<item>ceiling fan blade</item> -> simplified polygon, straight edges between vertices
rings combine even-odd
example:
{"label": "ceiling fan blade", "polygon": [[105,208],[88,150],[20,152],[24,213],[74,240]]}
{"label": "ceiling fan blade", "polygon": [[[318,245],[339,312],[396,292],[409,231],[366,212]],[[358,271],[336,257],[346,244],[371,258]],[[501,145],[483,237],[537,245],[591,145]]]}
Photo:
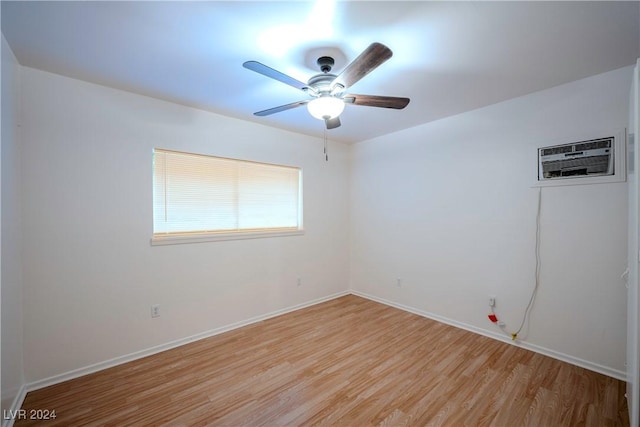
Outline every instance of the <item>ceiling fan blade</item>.
{"label": "ceiling fan blade", "polygon": [[410,98],[382,96],[368,95],[346,94],[343,99],[345,103],[350,103],[356,105],[387,108],[396,109],[403,109],[410,103]]}
{"label": "ceiling fan blade", "polygon": [[308,99],[303,101],[299,101],[292,103],[264,110],[254,113],[254,115],[259,116],[267,116],[276,113],[299,107],[308,103]]}
{"label": "ceiling fan blade", "polygon": [[331,119],[326,119],[325,122],[326,128],[330,130],[341,126],[341,123],[339,117],[335,117]]}
{"label": "ceiling fan blade", "polygon": [[385,45],[376,42],[368,46],[355,60],[351,62],[333,82],[332,87],[340,85],[346,88],[350,87],[370,72],[389,59],[392,55],[392,51]]}
{"label": "ceiling fan blade", "polygon": [[248,61],[243,63],[243,67],[258,73],[286,84],[295,88],[301,90],[308,88],[307,84],[299,81],[293,78],[267,66],[263,64],[256,61]]}

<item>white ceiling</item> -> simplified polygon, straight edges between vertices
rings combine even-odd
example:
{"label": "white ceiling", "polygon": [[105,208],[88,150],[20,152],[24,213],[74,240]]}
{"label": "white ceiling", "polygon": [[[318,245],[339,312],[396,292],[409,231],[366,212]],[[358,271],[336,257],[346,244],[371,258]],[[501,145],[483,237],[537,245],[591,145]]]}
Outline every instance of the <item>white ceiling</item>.
{"label": "white ceiling", "polygon": [[266,117],[254,117],[253,112],[308,98],[303,92],[243,68],[241,63],[254,59],[304,82],[319,72],[314,63],[317,57],[328,53],[337,59],[333,72],[338,73],[372,42],[383,42],[395,52],[392,58],[354,85],[349,93],[410,97],[412,102],[403,111],[348,105],[341,118],[342,127],[328,131],[329,138],[347,143],[364,140],[635,63],[640,53],[640,11],[638,2],[518,2],[338,1],[323,0],[309,1],[82,2],[1,1],[2,32],[22,65],[134,92],[309,135],[322,136],[325,124],[311,117],[303,107]]}

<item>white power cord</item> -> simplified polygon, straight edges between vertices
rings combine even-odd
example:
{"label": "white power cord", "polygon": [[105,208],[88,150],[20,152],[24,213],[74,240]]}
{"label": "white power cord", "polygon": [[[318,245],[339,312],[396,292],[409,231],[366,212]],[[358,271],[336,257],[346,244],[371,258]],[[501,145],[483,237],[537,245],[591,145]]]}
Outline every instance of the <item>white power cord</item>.
{"label": "white power cord", "polygon": [[[541,196],[542,188],[538,187],[538,194],[536,220],[535,245],[535,281],[531,296],[527,305],[520,325],[517,331],[509,334],[513,341],[517,339],[518,335],[522,330],[530,314],[539,285],[541,261],[540,254],[540,244],[541,236],[540,238],[541,230],[540,224],[541,218]],[[504,330],[505,324],[498,320],[498,326]],[[494,316],[496,314],[492,305],[491,312]]]}
{"label": "white power cord", "polygon": [[541,266],[540,253],[540,228],[541,206],[541,196],[542,188],[538,187],[538,199],[536,219],[536,228],[535,251],[535,284],[521,323],[519,329],[515,332],[515,336],[513,339],[520,333],[530,313],[539,286],[540,264]]}

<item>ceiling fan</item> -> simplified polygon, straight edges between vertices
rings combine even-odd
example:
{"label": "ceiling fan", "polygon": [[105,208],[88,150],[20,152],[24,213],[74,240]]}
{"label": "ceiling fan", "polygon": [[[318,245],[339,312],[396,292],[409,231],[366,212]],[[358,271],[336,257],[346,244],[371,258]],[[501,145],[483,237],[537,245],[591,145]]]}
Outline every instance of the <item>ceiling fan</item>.
{"label": "ceiling fan", "polygon": [[334,58],[327,56],[322,56],[317,60],[321,73],[311,77],[306,84],[256,61],[248,61],[243,63],[243,67],[298,89],[310,95],[311,99],[294,102],[254,113],[257,116],[265,116],[306,105],[310,114],[317,119],[324,120],[327,129],[334,129],[341,125],[339,117],[346,104],[397,109],[402,109],[410,103],[410,98],[368,95],[345,94],[345,91],[392,56],[392,51],[386,46],[380,43],[372,43],[338,75],[329,73],[334,65]]}

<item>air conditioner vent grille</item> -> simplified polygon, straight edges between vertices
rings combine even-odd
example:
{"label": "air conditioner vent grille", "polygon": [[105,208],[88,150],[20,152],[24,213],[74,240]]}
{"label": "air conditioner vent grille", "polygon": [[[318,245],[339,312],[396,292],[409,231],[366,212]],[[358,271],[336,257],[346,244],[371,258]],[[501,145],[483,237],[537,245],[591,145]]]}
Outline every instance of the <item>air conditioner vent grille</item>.
{"label": "air conditioner vent grille", "polygon": [[561,146],[542,149],[542,155],[545,156],[556,154],[561,154],[568,153],[572,152],[572,146],[568,145],[570,146]]}
{"label": "air conditioner vent grille", "polygon": [[585,158],[554,161],[543,164],[543,174],[545,178],[553,178],[567,176],[576,176],[583,175],[606,174],[609,166],[609,156],[602,155],[600,156],[594,156]]}
{"label": "air conditioner vent grille", "polygon": [[595,140],[587,142],[581,143],[575,145],[575,150],[580,151],[596,149],[603,148],[611,148],[612,144],[612,138],[607,138],[605,139]]}

